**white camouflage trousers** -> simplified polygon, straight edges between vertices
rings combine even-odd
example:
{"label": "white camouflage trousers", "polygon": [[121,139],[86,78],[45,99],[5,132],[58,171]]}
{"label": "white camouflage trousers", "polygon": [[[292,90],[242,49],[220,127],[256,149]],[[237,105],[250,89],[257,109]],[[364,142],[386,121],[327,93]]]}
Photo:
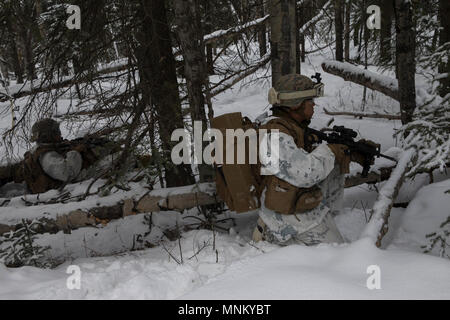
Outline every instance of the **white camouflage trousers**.
{"label": "white camouflage trousers", "polygon": [[324,199],[320,205],[316,208],[307,212],[289,215],[280,214],[268,209],[264,207],[264,194],[262,200],[262,205],[259,211],[259,219],[253,235],[254,241],[264,240],[282,245],[289,245],[294,243],[308,245],[315,245],[321,243],[342,243],[344,241],[334,221],[333,216],[338,213],[342,205],[344,186],[344,176],[340,174],[338,165],[336,166],[327,177],[327,178],[318,184],[322,191]]}

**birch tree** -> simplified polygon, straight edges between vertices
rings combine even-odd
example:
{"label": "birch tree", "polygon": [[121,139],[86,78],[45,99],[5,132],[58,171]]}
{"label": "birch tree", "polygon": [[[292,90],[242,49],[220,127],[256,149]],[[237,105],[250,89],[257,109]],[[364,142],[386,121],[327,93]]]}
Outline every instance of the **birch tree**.
{"label": "birch tree", "polygon": [[[192,121],[201,121],[203,130],[202,135],[208,126],[205,110],[206,100],[203,92],[208,89],[206,66],[206,60],[204,52],[203,34],[200,20],[199,19],[199,5],[197,0],[174,0],[176,32],[184,60],[184,73],[185,75]],[[211,179],[208,168],[203,164],[199,164],[200,178],[203,181]],[[211,117],[213,116],[211,108]]]}

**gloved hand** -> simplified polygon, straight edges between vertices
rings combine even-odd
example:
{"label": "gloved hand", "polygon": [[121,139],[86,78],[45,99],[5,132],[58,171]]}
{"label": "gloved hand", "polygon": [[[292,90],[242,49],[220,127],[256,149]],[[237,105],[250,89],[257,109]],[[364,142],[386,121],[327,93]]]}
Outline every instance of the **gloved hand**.
{"label": "gloved hand", "polygon": [[349,165],[351,160],[350,158],[350,154],[348,154],[348,147],[344,145],[340,144],[328,144],[328,146],[333,153],[334,153],[336,161],[336,163],[338,163],[340,167],[340,173],[342,174],[349,173]]}
{"label": "gloved hand", "polygon": [[311,133],[309,134],[308,134],[307,138],[310,145],[316,144],[320,142],[320,141],[319,137],[312,133]]}
{"label": "gloved hand", "polygon": [[85,152],[87,151],[87,147],[84,143],[80,143],[78,144],[73,147],[73,150],[78,152],[81,153]]}
{"label": "gloved hand", "polygon": [[360,143],[364,143],[378,149],[380,148],[380,144],[379,144],[367,139],[368,140],[364,139],[361,139],[357,142]]}

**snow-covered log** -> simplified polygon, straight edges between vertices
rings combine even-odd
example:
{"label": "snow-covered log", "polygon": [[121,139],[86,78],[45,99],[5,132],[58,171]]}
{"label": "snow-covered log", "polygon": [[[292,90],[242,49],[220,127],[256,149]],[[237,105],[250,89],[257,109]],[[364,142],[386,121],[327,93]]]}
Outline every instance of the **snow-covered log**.
{"label": "snow-covered log", "polygon": [[326,72],[340,77],[347,81],[350,81],[380,92],[396,100],[399,100],[398,91],[398,83],[396,79],[385,76],[360,68],[347,62],[342,62],[330,60],[322,62],[322,69]]}
{"label": "snow-covered log", "polygon": [[411,164],[415,162],[417,158],[417,152],[415,148],[410,148],[403,153],[398,162],[390,177],[380,190],[378,197],[371,211],[371,218],[359,238],[370,238],[375,243],[377,247],[381,247],[381,240],[388,231],[388,222],[392,206],[394,201],[397,196],[406,174],[411,166]]}
{"label": "snow-covered log", "polygon": [[[104,224],[131,215],[153,212],[168,211],[178,211],[204,205],[222,203],[221,199],[216,197],[214,182],[182,187],[159,189],[146,194],[139,192],[129,192],[121,196],[113,195],[99,198],[89,197],[81,201],[77,201],[75,196],[72,202],[45,201],[39,201],[35,203],[31,200],[26,202],[27,207],[16,207],[11,211],[12,206],[17,206],[17,199],[0,199],[0,235],[15,229],[23,219],[31,220],[45,218],[46,222],[45,227],[41,232],[57,232],[62,230],[66,232],[84,227],[94,226],[100,223]],[[345,189],[366,183],[376,183],[388,179],[394,167],[384,167],[376,169],[378,172],[370,172],[366,178],[358,174],[345,177]],[[7,205],[11,200],[11,206]]]}
{"label": "snow-covered log", "polygon": [[133,195],[133,191],[126,193],[126,197],[121,199],[114,195],[103,197],[94,196],[78,202],[42,204],[36,206],[30,205],[22,208],[0,207],[0,235],[15,229],[21,223],[22,219],[31,220],[44,218],[42,232],[55,233],[61,231],[68,232],[79,228],[104,224],[131,215],[153,212],[168,211],[178,211],[204,205],[214,204],[218,202],[215,196],[215,185],[210,183],[203,183],[188,186],[155,190],[142,194],[141,190]]}

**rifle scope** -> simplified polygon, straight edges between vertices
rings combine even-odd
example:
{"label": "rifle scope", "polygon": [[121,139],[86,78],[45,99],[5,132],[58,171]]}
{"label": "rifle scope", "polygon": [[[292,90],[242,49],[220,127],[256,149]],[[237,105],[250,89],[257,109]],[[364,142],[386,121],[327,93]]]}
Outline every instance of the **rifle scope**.
{"label": "rifle scope", "polygon": [[357,132],[349,128],[345,128],[344,126],[334,126],[332,130],[342,134],[346,136],[348,136],[352,138],[356,138],[357,136]]}

